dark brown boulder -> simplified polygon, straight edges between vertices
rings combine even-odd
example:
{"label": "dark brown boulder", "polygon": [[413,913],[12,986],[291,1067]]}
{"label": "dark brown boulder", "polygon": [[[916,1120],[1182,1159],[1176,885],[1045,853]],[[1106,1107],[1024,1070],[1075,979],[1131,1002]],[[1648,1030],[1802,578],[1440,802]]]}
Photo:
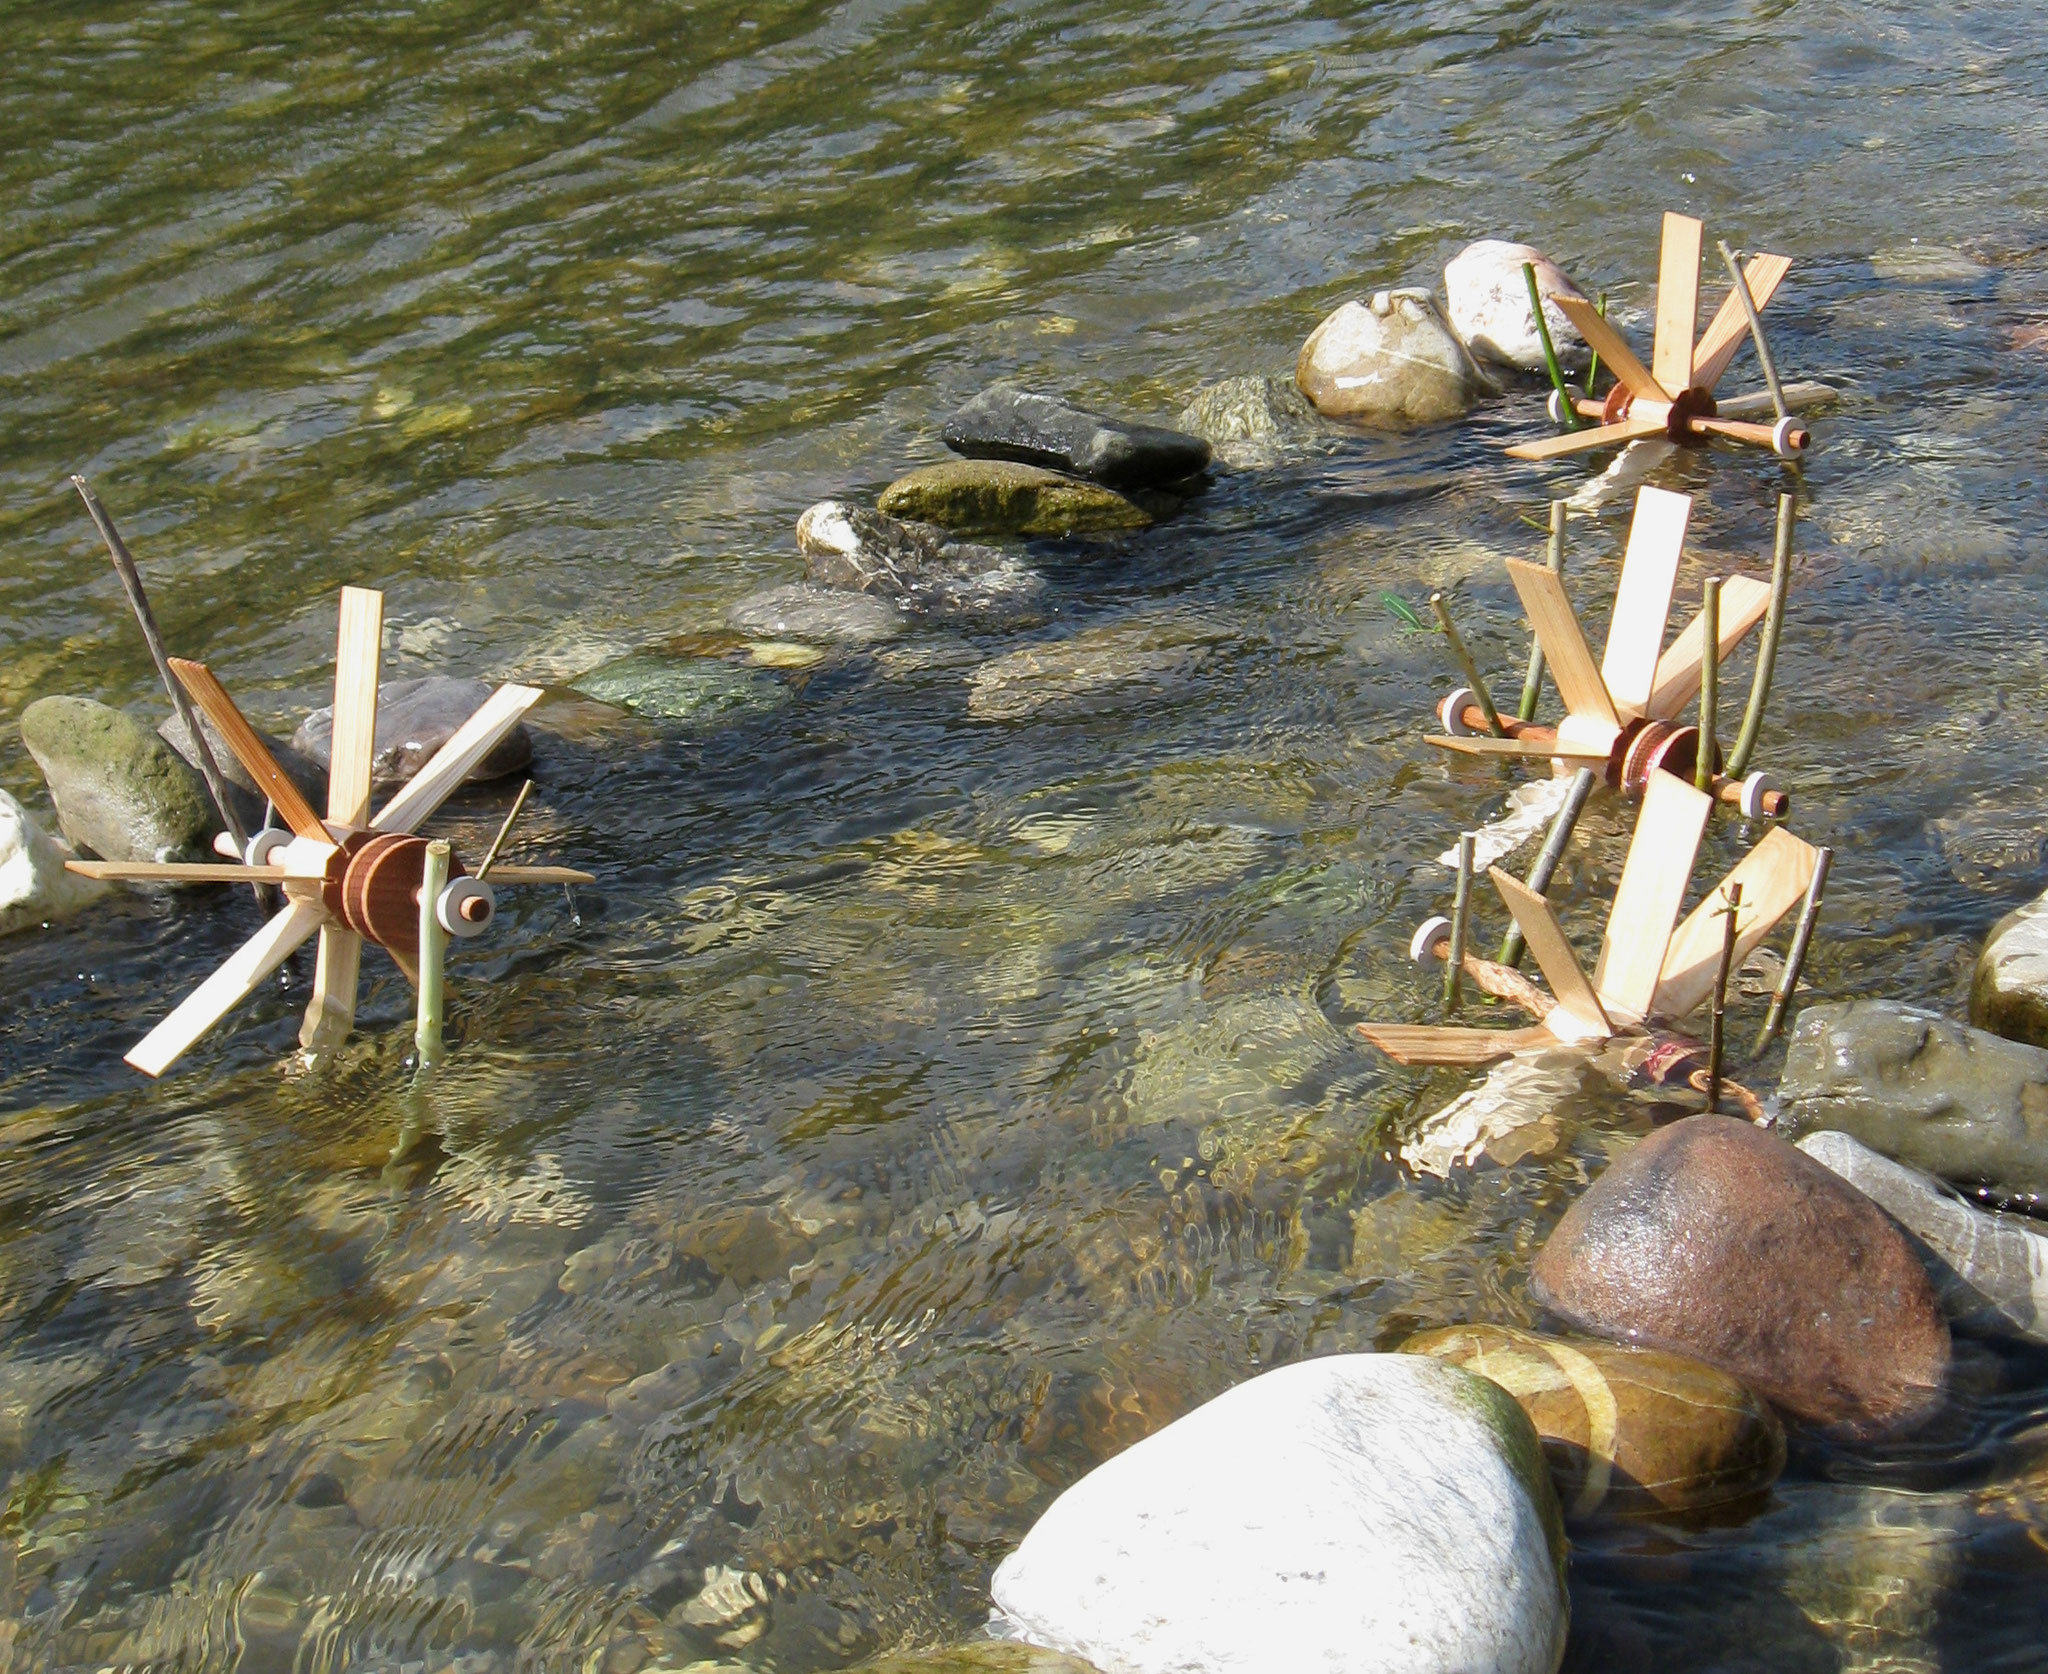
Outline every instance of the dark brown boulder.
{"label": "dark brown boulder", "polygon": [[1898,1432],[1927,1417],[1941,1400],[1949,1362],[1949,1333],[1937,1297],[1906,1236],[1873,1202],[1788,1143],[1747,1123],[1699,1114],[1655,1132],[1621,1157],[1568,1211],[1537,1257],[1531,1278],[1537,1298],[1572,1322],[1598,1335],[1695,1356],[1736,1375],[1787,1412],[1858,1438]]}
{"label": "dark brown boulder", "polygon": [[1783,1429],[1768,1404],[1737,1379],[1698,1360],[1659,1351],[1588,1340],[1571,1341],[1485,1323],[1422,1332],[1401,1345],[1403,1352],[1429,1354],[1484,1376],[1508,1390],[1534,1423],[1567,1517],[1689,1514],[1734,1507],[1760,1498],[1782,1469],[1786,1455]]}

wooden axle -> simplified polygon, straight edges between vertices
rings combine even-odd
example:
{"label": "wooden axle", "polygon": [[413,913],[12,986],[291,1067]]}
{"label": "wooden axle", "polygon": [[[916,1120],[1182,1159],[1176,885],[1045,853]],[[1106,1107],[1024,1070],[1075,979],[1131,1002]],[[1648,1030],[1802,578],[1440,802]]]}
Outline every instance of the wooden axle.
{"label": "wooden axle", "polygon": [[[1640,798],[1652,772],[1660,768],[1688,781],[1694,777],[1699,739],[1698,729],[1668,721],[1637,719],[1624,724],[1604,759],[1604,776],[1609,784],[1632,798]],[[1783,818],[1790,812],[1790,796],[1761,773],[1737,779],[1716,772],[1708,788],[1716,801],[1736,808],[1749,817]],[[1561,739],[1557,727],[1503,716],[1501,723],[1509,740],[1535,748],[1552,747],[1565,759],[1593,761],[1602,759]],[[1431,739],[1441,747],[1460,748],[1457,739],[1477,736],[1484,730],[1484,717],[1461,689],[1449,695],[1439,709],[1439,717],[1451,739]]]}
{"label": "wooden axle", "polygon": [[1765,448],[1788,460],[1802,455],[1811,443],[1811,431],[1788,416],[1772,425],[1721,415],[1712,393],[1697,387],[1681,391],[1669,404],[1641,397],[1618,383],[1601,402],[1578,396],[1572,402],[1575,412],[1607,424],[1620,424],[1632,419],[1663,423],[1670,439],[1684,444],[1713,434]]}

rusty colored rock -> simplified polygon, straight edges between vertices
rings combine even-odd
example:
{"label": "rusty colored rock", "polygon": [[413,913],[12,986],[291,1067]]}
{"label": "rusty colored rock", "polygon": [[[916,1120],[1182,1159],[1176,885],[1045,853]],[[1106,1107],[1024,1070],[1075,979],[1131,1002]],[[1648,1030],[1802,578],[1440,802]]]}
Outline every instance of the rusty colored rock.
{"label": "rusty colored rock", "polygon": [[1694,1356],[1731,1372],[1795,1417],[1860,1438],[1896,1433],[1929,1416],[1942,1398],[1951,1353],[1948,1328],[1931,1283],[1903,1232],[1870,1200],[1782,1139],[1732,1118],[1698,1114],[1657,1131],[1623,1155],[1568,1211],[1536,1258],[1531,1279],[1538,1299],[1593,1334]]}
{"label": "rusty colored rock", "polygon": [[1428,1354],[1486,1377],[1510,1393],[1535,1425],[1562,1505],[1569,1518],[1695,1513],[1734,1506],[1759,1498],[1782,1470],[1786,1453],[1783,1429],[1768,1404],[1735,1377],[1690,1357],[1590,1340],[1569,1341],[1500,1325],[1481,1324],[1426,1331],[1401,1344],[1403,1352]]}

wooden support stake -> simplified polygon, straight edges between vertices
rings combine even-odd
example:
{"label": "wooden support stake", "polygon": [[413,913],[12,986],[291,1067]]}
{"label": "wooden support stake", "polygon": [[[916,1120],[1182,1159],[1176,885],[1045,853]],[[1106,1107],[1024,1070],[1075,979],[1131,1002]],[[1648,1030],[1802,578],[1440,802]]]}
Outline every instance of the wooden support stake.
{"label": "wooden support stake", "polygon": [[445,1007],[445,967],[447,934],[440,924],[436,910],[439,897],[448,882],[451,856],[451,845],[443,839],[428,843],[419,893],[417,1020],[415,1042],[418,1071],[430,1071],[443,1057],[443,1031]]}
{"label": "wooden support stake", "polygon": [[1786,1011],[1794,995],[1813,935],[1833,857],[1832,848],[1822,847],[1818,851],[1815,867],[1807,889],[1791,946],[1764,1024],[1751,1055],[1753,1061],[1765,1052],[1781,1030]]}
{"label": "wooden support stake", "polygon": [[[1581,767],[1574,775],[1565,803],[1555,818],[1527,880],[1528,888],[1535,894],[1546,895],[1553,876],[1596,781],[1594,770]],[[1513,924],[1503,941],[1499,962],[1511,968],[1519,967],[1526,945],[1519,924]]]}
{"label": "wooden support stake", "polygon": [[1727,886],[1727,905],[1724,911],[1724,938],[1712,1004],[1706,1094],[1706,1109],[1710,1114],[1718,1110],[1724,1049],[1726,992],[1731,973],[1737,938],[1737,924],[1742,893],[1742,884],[1732,883]]}
{"label": "wooden support stake", "polygon": [[1795,518],[1795,498],[1790,492],[1780,493],[1770,598],[1760,640],[1752,688],[1738,740],[1725,766],[1729,778],[1743,778],[1759,737],[1765,708],[1774,675],[1775,662],[1786,607]]}
{"label": "wooden support stake", "polygon": [[1703,625],[1698,745],[1694,787],[1704,792],[1711,788],[1715,772],[1715,723],[1718,698],[1720,594],[1721,579],[1709,576],[1704,582],[1701,620]]}
{"label": "wooden support stake", "polygon": [[1485,717],[1490,733],[1498,738],[1508,736],[1478,668],[1455,626],[1442,593],[1438,591],[1431,594],[1430,601],[1454,658],[1467,681],[1475,701]]}
{"label": "wooden support stake", "polygon": [[[75,474],[70,478],[107,548],[165,690],[192,746],[198,768],[226,830],[235,842],[238,854],[247,852],[248,834],[234,811],[227,786],[186,691],[170,668],[167,652],[134,559],[99,498],[83,476]],[[262,884],[252,885],[256,903],[267,919],[278,910],[276,893]]]}
{"label": "wooden support stake", "polygon": [[[1589,346],[1590,357],[1585,382],[1585,393],[1590,400],[1594,395],[1594,383],[1599,367],[1598,352]],[[1608,300],[1605,292],[1600,292],[1597,301],[1597,313],[1604,321],[1608,310]]]}
{"label": "wooden support stake", "polygon": [[[1517,713],[1519,721],[1534,721],[1546,666],[1540,639],[1532,638],[1529,664]],[[1551,501],[1549,540],[1547,554],[1548,566],[1553,574],[1561,575],[1564,563],[1567,503],[1561,499]]]}
{"label": "wooden support stake", "polygon": [[1476,835],[1468,832],[1461,835],[1459,842],[1459,863],[1443,994],[1445,1011],[1457,1011],[1461,1000],[1460,986],[1468,937],[1470,910],[1476,855]]}
{"label": "wooden support stake", "polygon": [[533,788],[533,781],[529,778],[523,785],[488,849],[476,874],[478,881],[482,882],[487,879],[512,828],[524,807]]}
{"label": "wooden support stake", "polygon": [[1562,413],[1568,429],[1574,431],[1582,428],[1581,421],[1573,405],[1573,397],[1564,377],[1548,328],[1533,264],[1525,262],[1522,267],[1539,342],[1547,373],[1558,397],[1557,410]]}
{"label": "wooden support stake", "polygon": [[1749,330],[1778,418],[1788,417],[1788,408],[1764,334],[1758,310],[1747,281],[1735,257],[1726,241],[1717,241],[1717,249],[1730,275],[1734,292],[1745,314]]}

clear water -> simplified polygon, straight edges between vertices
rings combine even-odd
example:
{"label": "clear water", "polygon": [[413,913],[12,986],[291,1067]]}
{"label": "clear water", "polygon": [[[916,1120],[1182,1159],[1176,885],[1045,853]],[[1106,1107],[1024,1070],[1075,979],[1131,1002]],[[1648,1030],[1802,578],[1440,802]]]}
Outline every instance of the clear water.
{"label": "clear water", "polygon": [[[1470,1318],[1531,1319],[1526,1260],[1590,1171],[1656,1111],[1595,1077],[1563,1104],[1552,1151],[1441,1182],[1408,1177],[1389,1152],[1472,1078],[1395,1070],[1349,1035],[1358,1017],[1430,1015],[1405,938],[1448,894],[1434,854],[1502,805],[1511,778],[1434,758],[1416,739],[1446,670],[1381,600],[1462,578],[1467,630],[1491,668],[1518,668],[1525,646],[1495,555],[1535,549],[1545,501],[1591,475],[1503,463],[1498,443],[1541,428],[1540,391],[1519,388],[1463,426],[1383,438],[1217,486],[1178,519],[1111,547],[1034,547],[1059,609],[1043,629],[985,635],[931,627],[797,671],[708,665],[746,699],[686,722],[550,702],[524,844],[599,872],[579,908],[537,893],[454,966],[453,1062],[430,1090],[408,1090],[408,994],[376,960],[356,1043],[330,1074],[280,1073],[311,972],[300,965],[160,1086],[119,1063],[133,1037],[253,927],[242,897],[126,898],[75,926],[0,945],[0,1644],[20,1667],[825,1668],[975,1630],[991,1568],[1062,1486],[1140,1433],[1263,1366]],[[933,457],[947,408],[1002,373],[1135,414],[1168,417],[1205,377],[1284,369],[1315,319],[1355,290],[1432,277],[1469,236],[1532,236],[1627,310],[1645,298],[1660,210],[1798,259],[1771,323],[1781,365],[1846,390],[1801,481],[1801,564],[1768,751],[1798,794],[1796,829],[1839,850],[1814,990],[1960,1005],[1984,929],[2043,885],[2043,403],[2048,391],[2048,49],[2024,8],[953,4],[434,7],[31,3],[11,9],[0,106],[0,716],[68,691],[158,711],[150,667],[65,475],[91,476],[139,552],[173,646],[205,654],[265,723],[323,701],[340,582],[388,590],[394,675],[441,668],[564,682],[625,651],[705,651],[726,603],[797,573],[796,514]],[[1949,1415],[1907,1447],[1800,1450],[1766,1512],[1734,1528],[1591,1533],[1575,1556],[1574,1667],[2041,1669],[2048,1653],[2048,1359],[1966,1342]],[[1662,465],[1721,569],[1765,553],[1780,472],[1761,455],[1713,451]],[[1052,643],[1068,671],[1006,720],[969,709],[977,668]],[[1598,803],[1562,887],[1575,927],[1592,927],[1627,821]],[[1572,570],[1597,597],[1625,535],[1625,501],[1574,522]],[[474,846],[504,805],[479,791],[446,824]],[[0,783],[41,796],[10,724]]]}

